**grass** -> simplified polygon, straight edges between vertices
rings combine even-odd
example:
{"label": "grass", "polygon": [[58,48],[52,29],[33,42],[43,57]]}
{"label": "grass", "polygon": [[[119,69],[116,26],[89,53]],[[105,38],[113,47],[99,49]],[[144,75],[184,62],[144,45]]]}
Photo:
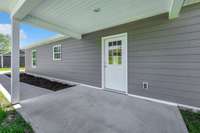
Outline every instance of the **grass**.
{"label": "grass", "polygon": [[[0,68],[0,72],[11,71],[11,68]],[[25,71],[25,68],[20,68],[20,71]]]}
{"label": "grass", "polygon": [[8,71],[12,70],[9,68],[0,68],[0,72]]}
{"label": "grass", "polygon": [[0,133],[32,133],[34,132],[30,125],[24,120],[20,114],[11,107],[9,102],[5,99],[2,93],[0,93],[0,101],[1,105],[0,110]]}
{"label": "grass", "polygon": [[0,108],[7,107],[11,105],[1,92],[0,93]]}
{"label": "grass", "polygon": [[189,133],[200,133],[200,112],[197,112],[195,113],[191,111],[184,110],[180,110],[181,113],[188,129]]}

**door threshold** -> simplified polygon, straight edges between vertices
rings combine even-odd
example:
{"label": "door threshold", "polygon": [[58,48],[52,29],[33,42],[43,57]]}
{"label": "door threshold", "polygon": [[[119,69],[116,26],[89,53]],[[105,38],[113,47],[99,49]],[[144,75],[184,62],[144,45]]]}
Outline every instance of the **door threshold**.
{"label": "door threshold", "polygon": [[128,94],[124,91],[120,91],[112,89],[110,89],[106,88],[102,90],[106,91],[111,92],[124,95],[126,95]]}

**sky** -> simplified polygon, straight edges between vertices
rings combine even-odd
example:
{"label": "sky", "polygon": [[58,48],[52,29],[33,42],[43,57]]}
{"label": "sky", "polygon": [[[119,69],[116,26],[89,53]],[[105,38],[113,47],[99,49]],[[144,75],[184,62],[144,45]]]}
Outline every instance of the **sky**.
{"label": "sky", "polygon": [[[58,34],[54,32],[53,32],[40,28],[32,26],[31,25],[22,23],[20,26],[20,47],[24,47],[34,43],[38,41],[40,41],[56,35]],[[0,33],[6,35],[10,35],[11,33],[11,20],[9,14],[8,14],[1,12],[0,13]]]}

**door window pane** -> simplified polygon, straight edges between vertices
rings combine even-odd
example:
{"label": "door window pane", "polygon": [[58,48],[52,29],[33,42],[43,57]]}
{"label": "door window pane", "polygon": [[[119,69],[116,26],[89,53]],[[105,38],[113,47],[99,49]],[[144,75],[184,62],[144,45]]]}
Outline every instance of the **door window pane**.
{"label": "door window pane", "polygon": [[108,59],[109,57],[108,62],[109,64],[113,64],[113,53],[112,46],[112,42],[109,42],[109,49],[108,47],[109,51],[109,56]]}
{"label": "door window pane", "polygon": [[121,40],[119,41],[117,41],[117,45],[120,46],[121,46]]}
{"label": "door window pane", "polygon": [[116,46],[117,44],[117,42],[115,40],[113,43],[113,46]]}
{"label": "door window pane", "polygon": [[117,57],[118,51],[116,47],[115,49],[113,49],[114,52],[113,59],[114,57],[113,61],[114,59],[114,64],[118,64],[118,55]]}
{"label": "door window pane", "polygon": [[109,42],[109,47],[113,46],[112,45],[112,42]]}
{"label": "door window pane", "polygon": [[122,49],[120,48],[118,48],[118,56],[117,54],[118,60],[118,64],[121,64],[121,57],[122,59],[121,55]]}
{"label": "door window pane", "polygon": [[118,65],[122,64],[122,45],[121,47],[122,43],[120,39],[119,41],[117,41],[109,42],[108,48],[109,48],[108,52],[109,52],[108,62],[110,65],[113,64]]}

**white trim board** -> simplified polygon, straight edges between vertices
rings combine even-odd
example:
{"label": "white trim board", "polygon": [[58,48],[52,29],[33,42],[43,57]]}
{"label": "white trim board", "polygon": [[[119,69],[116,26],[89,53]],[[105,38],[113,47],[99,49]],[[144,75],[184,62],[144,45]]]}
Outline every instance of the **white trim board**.
{"label": "white trim board", "polygon": [[[171,102],[167,101],[154,98],[151,98],[137,95],[131,94],[127,92],[126,95],[132,97],[140,99],[149,101],[163,104],[172,106],[181,107],[188,109],[192,109],[194,111],[200,111],[200,108],[198,107],[188,105],[176,103],[175,102]],[[57,81],[59,82],[66,83],[74,85],[79,85],[89,87],[100,90],[103,90],[103,88],[98,87],[85,84],[77,82],[75,82],[67,80],[60,79],[51,77],[38,74],[30,73],[26,72],[24,73],[30,74],[34,76],[46,78],[53,81]]]}
{"label": "white trim board", "polygon": [[188,105],[176,103],[175,102],[171,102],[163,100],[158,100],[160,99],[146,97],[137,95],[131,94],[128,93],[128,97],[129,96],[136,98],[145,100],[158,103],[164,104],[172,106],[180,107],[188,109],[191,109],[196,112],[196,111],[200,111],[200,108],[198,107]]}
{"label": "white trim board", "polygon": [[129,92],[128,91],[128,34],[127,32],[125,33],[118,34],[102,37],[101,40],[101,55],[102,53],[101,58],[101,77],[102,75],[101,85],[102,89],[105,89],[105,40],[107,39],[120,37],[124,37],[126,38],[125,41],[125,59],[124,57],[125,63],[125,76],[126,74],[125,78],[126,76],[125,81],[126,81],[125,88],[126,89],[125,93]]}

